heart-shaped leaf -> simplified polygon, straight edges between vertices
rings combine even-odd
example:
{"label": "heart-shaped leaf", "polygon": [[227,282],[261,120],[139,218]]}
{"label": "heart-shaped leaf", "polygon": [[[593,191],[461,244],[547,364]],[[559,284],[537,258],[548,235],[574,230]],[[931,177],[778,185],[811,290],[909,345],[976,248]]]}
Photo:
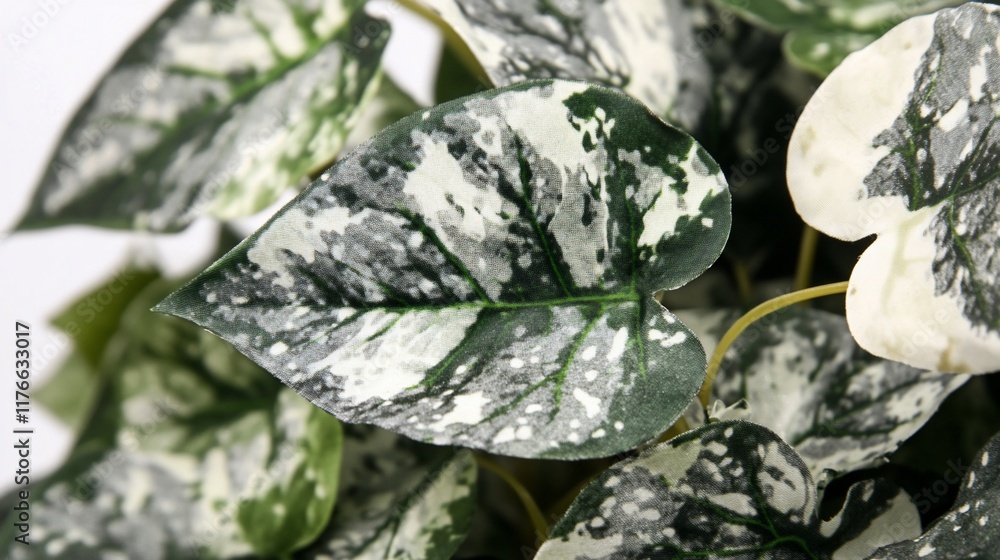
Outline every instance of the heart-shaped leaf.
{"label": "heart-shaped leaf", "polygon": [[337,501],[337,508],[327,528],[312,546],[294,556],[299,560],[317,560],[343,558],[381,560],[387,558],[417,558],[425,560],[449,560],[463,540],[470,527],[475,509],[476,465],[470,452],[425,445],[370,426],[345,425],[341,487]]}
{"label": "heart-shaped leaf", "polygon": [[920,522],[915,506],[904,492],[883,481],[866,481],[853,485],[839,514],[827,521],[820,520],[815,484],[799,455],[770,430],[748,422],[728,421],[704,426],[614,465],[583,490],[535,557],[539,560],[556,559],[737,558],[741,559],[774,558],[861,560],[880,546],[919,534]]}
{"label": "heart-shaped leaf", "polygon": [[730,197],[718,166],[689,136],[667,125],[633,99],[601,86],[559,80],[526,82],[450,102],[400,121],[343,159],[250,238],[156,308],[186,318],[218,334],[315,403],[349,422],[375,424],[419,440],[480,448],[523,457],[577,458],[611,455],[653,438],[675,421],[704,380],[705,356],[692,334],[651,297],[657,290],[675,288],[698,276],[718,257],[730,230]]}
{"label": "heart-shaped leaf", "polygon": [[850,54],[866,46],[890,29],[907,18],[932,12],[945,7],[960,4],[963,0],[910,0],[904,3],[893,0],[832,0],[820,2],[777,1],[715,0],[720,6],[733,10],[749,21],[777,31],[787,32],[784,43],[784,50],[789,61],[821,76],[827,75]]}
{"label": "heart-shaped leaf", "polygon": [[[968,376],[923,371],[898,363],[877,358],[857,346],[843,317],[819,310],[795,307],[780,310],[751,325],[728,350],[713,385],[713,397],[731,404],[745,398],[751,405],[750,419],[774,431],[795,449],[816,481],[824,485],[828,477],[870,467],[883,460],[926,423],[947,396],[967,381]],[[713,335],[725,330],[735,319],[734,314],[725,312],[699,313],[700,318],[689,320],[693,312],[677,312],[678,317],[694,331],[706,346],[706,352],[714,351]]]}
{"label": "heart-shaped leaf", "polygon": [[364,15],[360,0],[332,0],[325,2],[254,0],[221,3],[214,0],[177,0],[132,44],[74,118],[60,142],[20,228],[34,228],[73,223],[162,231],[177,230],[204,213],[227,220],[253,213],[273,202],[284,189],[299,184],[306,174],[330,162],[337,153],[370,90],[388,34],[388,24]]}
{"label": "heart-shaped leaf", "polygon": [[327,526],[337,493],[342,436],[339,422],[287,388],[220,339],[188,323],[149,313],[149,306],[177,286],[156,281],[129,305],[102,361],[100,401],[71,458],[71,468],[32,490],[32,546],[14,548],[12,558],[87,558],[117,552],[129,558],[187,558],[200,554],[218,557],[249,555],[281,556],[308,545]]}
{"label": "heart-shaped leaf", "polygon": [[699,37],[695,10],[680,0],[575,0],[564,2],[541,0],[499,3],[489,0],[416,0],[439,17],[464,41],[495,85],[504,86],[530,79],[547,78],[578,79],[619,88],[647,104],[653,111],[688,130],[693,130],[710,107],[713,83],[712,72],[700,45],[717,37]]}
{"label": "heart-shaped leaf", "polygon": [[995,558],[1000,545],[1000,464],[1000,435],[997,435],[981,450],[964,476],[954,505],[950,511],[938,519],[918,538],[885,547],[871,556],[869,560],[909,560],[917,558],[924,560],[950,560],[959,558],[970,559],[974,558],[983,559]]}
{"label": "heart-shaped leaf", "polygon": [[852,57],[830,75],[807,106],[793,134],[788,167],[789,188],[798,212],[813,227],[839,239],[856,240],[875,233],[879,236],[854,268],[847,297],[847,315],[851,331],[862,347],[879,356],[927,369],[960,373],[980,373],[1000,369],[1000,213],[996,212],[1000,183],[996,165],[1000,156],[1000,127],[994,127],[1000,107],[1000,79],[995,68],[999,63],[1000,11],[994,6],[973,3],[907,21]]}

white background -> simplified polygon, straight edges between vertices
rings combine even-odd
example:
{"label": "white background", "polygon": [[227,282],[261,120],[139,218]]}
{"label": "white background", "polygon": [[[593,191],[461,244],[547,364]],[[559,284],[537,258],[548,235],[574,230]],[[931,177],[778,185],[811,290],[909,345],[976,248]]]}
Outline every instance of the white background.
{"label": "white background", "polygon": [[[12,430],[14,426],[14,321],[31,324],[33,357],[32,385],[37,388],[70,352],[65,336],[49,326],[48,321],[66,306],[119,271],[131,254],[150,254],[164,271],[175,276],[194,274],[212,251],[217,227],[206,220],[198,222],[180,234],[153,236],[76,226],[26,233],[10,233],[23,212],[64,127],[106,70],[111,67],[121,53],[167,4],[167,0],[124,1],[102,0],[4,0],[0,20],[0,193],[0,345],[8,348],[0,354],[9,363],[2,366],[0,400],[0,494],[12,487],[16,460]],[[437,29],[394,3],[379,1],[369,9],[392,20],[393,34],[383,60],[387,73],[420,103],[429,105],[441,41]],[[33,427],[31,478],[35,482],[62,462],[72,442],[72,434],[34,403],[28,427]],[[253,226],[274,212],[273,207],[243,224]]]}

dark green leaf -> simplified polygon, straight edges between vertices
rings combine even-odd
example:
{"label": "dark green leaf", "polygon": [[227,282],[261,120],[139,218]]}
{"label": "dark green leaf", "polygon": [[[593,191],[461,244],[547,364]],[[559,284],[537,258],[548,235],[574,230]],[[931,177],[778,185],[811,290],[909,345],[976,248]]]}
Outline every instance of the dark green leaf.
{"label": "dark green leaf", "polygon": [[31,397],[39,404],[77,433],[89,417],[98,396],[102,381],[96,374],[93,368],[81,353],[74,352],[59,367],[53,375],[45,380],[43,384],[32,392]]}
{"label": "dark green leaf", "polygon": [[107,282],[78,299],[53,319],[53,324],[68,334],[73,339],[76,350],[91,366],[98,366],[107,344],[119,327],[119,322],[126,307],[151,283],[160,277],[158,272],[137,268],[127,267]]}

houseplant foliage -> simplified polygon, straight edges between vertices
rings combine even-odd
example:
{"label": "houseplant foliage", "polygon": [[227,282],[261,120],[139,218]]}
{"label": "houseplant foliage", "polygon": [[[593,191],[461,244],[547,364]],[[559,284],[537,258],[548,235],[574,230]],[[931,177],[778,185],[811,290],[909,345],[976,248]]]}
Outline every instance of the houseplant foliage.
{"label": "houseplant foliage", "polygon": [[[552,532],[550,539],[539,551],[538,558],[626,558],[724,556],[753,558],[762,556],[816,558],[844,555],[849,556],[920,533],[916,508],[905,493],[879,481],[864,481],[850,491],[841,513],[825,522],[818,518],[816,487],[804,463],[777,435],[758,425],[737,421],[723,421],[700,428],[611,467],[584,490]],[[873,525],[881,530],[868,531]]]}
{"label": "houseplant foliage", "polygon": [[[755,404],[746,416],[754,422],[774,431],[797,452],[817,483],[825,483],[827,478],[877,465],[923,425],[947,396],[967,381],[968,376],[922,371],[900,363],[876,358],[856,345],[842,316],[815,309],[786,308],[771,315],[740,336],[729,349],[714,382],[712,397],[728,404],[743,400]],[[696,332],[708,352],[713,349],[718,339],[741,313],[731,310],[708,312],[684,310],[677,315]],[[696,427],[705,421],[700,406],[688,423]]]}
{"label": "houseplant foliage", "polygon": [[938,520],[920,537],[884,547],[872,556],[872,560],[891,560],[915,557],[936,559],[963,557],[969,558],[984,557],[994,554],[999,540],[996,525],[990,522],[990,518],[997,510],[998,503],[997,476],[996,459],[1000,450],[1000,438],[994,437],[972,461],[970,469],[964,478],[953,508]]}
{"label": "houseplant foliage", "polygon": [[[388,36],[388,25],[363,14],[361,0],[325,2],[243,2],[190,0],[175,2],[133,43],[71,122],[58,147],[20,228],[34,228],[67,223],[80,223],[158,231],[178,230],[203,214],[229,219],[251,214],[272,203],[283,190],[299,183],[308,173],[327,164],[336,155],[378,79],[379,58]],[[379,30],[370,36],[356,33],[358,28]]]}
{"label": "houseplant foliage", "polygon": [[[677,419],[703,381],[704,355],[694,336],[653,299],[654,292],[683,285],[709,266],[721,251],[729,230],[729,197],[717,164],[688,135],[667,126],[632,99],[600,86],[558,80],[531,81],[441,105],[393,125],[338,163],[252,237],[157,307],[217,332],[312,401],[348,421],[377,424],[414,438],[441,444],[461,444],[513,456],[571,458],[612,455],[656,437]],[[685,248],[692,243],[702,248],[695,254]],[[410,358],[398,359],[401,344]]]}
{"label": "houseplant foliage", "polygon": [[[789,190],[803,220],[831,236],[851,240],[877,233],[878,237],[854,269],[847,298],[847,317],[853,334],[862,346],[877,355],[925,368],[951,372],[978,373],[995,370],[1000,359],[1000,297],[997,216],[994,202],[998,193],[994,96],[998,86],[991,70],[999,59],[996,44],[1000,14],[995,7],[974,3],[907,21],[834,71],[805,109],[789,148]],[[888,77],[877,86],[861,77],[874,73]],[[859,98],[870,100],[862,111],[849,110]]]}
{"label": "houseplant foliage", "polygon": [[747,0],[720,0],[720,3],[738,12],[742,17],[771,29],[785,33],[783,49],[787,58],[796,65],[820,75],[827,75],[850,54],[866,46],[905,19],[963,3],[959,0],[920,0],[901,2],[878,0],[867,2],[844,0],[823,1],[804,3],[781,0],[773,2],[755,2]]}
{"label": "houseplant foliage", "polygon": [[[447,39],[437,80],[437,105],[422,108],[379,70],[390,28],[357,1],[305,2],[177,0],[128,48],[69,126],[20,227],[27,229],[74,223],[166,233],[205,216],[225,221],[257,211],[290,187],[303,190],[246,239],[224,227],[215,261],[193,277],[174,280],[133,264],[73,304],[53,322],[73,340],[73,353],[37,395],[76,435],[65,466],[33,483],[31,546],[18,543],[12,517],[1,528],[11,558],[588,558],[696,558],[865,559],[991,557],[998,541],[996,468],[1000,386],[989,372],[1000,369],[996,121],[1000,11],[987,4],[921,1],[897,10],[891,3],[583,0],[513,2],[417,0],[405,4],[440,26]],[[789,232],[801,232],[801,247],[789,247]],[[99,309],[87,302],[114,293]]]}

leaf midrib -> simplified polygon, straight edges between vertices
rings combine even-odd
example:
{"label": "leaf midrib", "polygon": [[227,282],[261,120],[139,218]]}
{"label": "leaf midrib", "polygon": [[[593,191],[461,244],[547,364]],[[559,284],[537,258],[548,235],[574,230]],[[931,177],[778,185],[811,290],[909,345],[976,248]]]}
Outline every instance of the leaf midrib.
{"label": "leaf midrib", "polygon": [[601,303],[639,302],[641,298],[638,292],[631,291],[618,293],[586,296],[577,296],[529,302],[512,302],[472,301],[441,305],[407,306],[369,306],[353,308],[359,313],[365,313],[373,311],[396,311],[400,312],[421,311],[439,311],[457,309],[512,310],[530,308],[539,308],[581,305]]}

